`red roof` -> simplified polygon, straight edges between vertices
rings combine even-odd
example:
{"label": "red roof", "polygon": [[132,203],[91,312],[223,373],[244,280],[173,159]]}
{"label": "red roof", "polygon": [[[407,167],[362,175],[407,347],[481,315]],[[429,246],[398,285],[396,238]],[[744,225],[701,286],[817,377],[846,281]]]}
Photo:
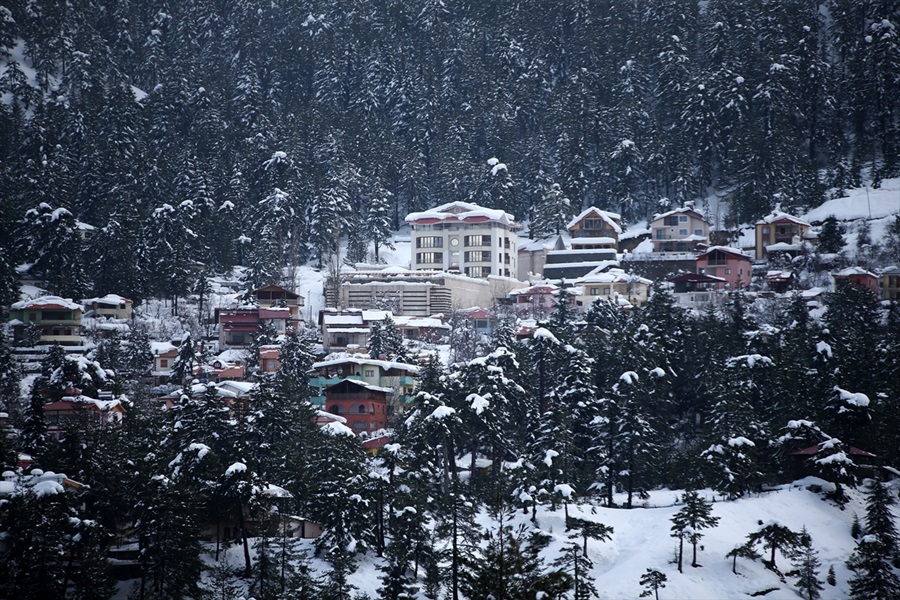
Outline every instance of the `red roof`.
{"label": "red roof", "polygon": [[254,311],[228,312],[222,311],[219,315],[219,323],[225,324],[228,323],[257,323],[259,320],[259,314],[255,309]]}
{"label": "red roof", "polygon": [[382,448],[388,444],[392,442],[392,436],[386,435],[368,439],[362,442],[363,449],[369,450]]}
{"label": "red roof", "polygon": [[[820,445],[817,444],[812,446],[791,452],[787,453],[788,455],[799,456],[811,456],[817,454],[820,450]],[[878,456],[861,449],[851,446],[846,446],[847,453],[854,456],[861,456],[873,458]]]}

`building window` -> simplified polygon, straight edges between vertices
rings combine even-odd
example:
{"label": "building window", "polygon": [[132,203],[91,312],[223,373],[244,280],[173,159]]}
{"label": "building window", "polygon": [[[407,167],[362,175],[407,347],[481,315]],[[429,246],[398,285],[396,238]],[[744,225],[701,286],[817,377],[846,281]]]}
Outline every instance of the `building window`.
{"label": "building window", "polygon": [[465,274],[470,277],[477,278],[481,278],[486,277],[490,275],[491,271],[490,267],[465,267]]}
{"label": "building window", "polygon": [[466,251],[464,258],[466,262],[491,262],[491,251]]}
{"label": "building window", "polygon": [[688,217],[685,215],[680,215],[678,219],[680,221],[678,222],[684,223],[688,221]]}
{"label": "building window", "polygon": [[763,235],[767,235],[770,233],[770,229],[769,226],[764,226],[763,225],[762,230]]}
{"label": "building window", "polygon": [[686,229],[679,229],[679,235],[683,236],[687,236],[688,234],[688,230]]}
{"label": "building window", "polygon": [[591,296],[595,296],[599,295],[599,288],[593,287],[591,288],[590,289],[590,294]]}
{"label": "building window", "polygon": [[698,229],[694,229],[694,235],[703,237],[702,236],[704,235],[703,230],[702,228]]}
{"label": "building window", "polygon": [[366,369],[364,372],[365,377],[374,377],[375,371],[374,373],[374,369]]}
{"label": "building window", "polygon": [[662,240],[666,239],[666,233],[664,229],[657,229],[656,232],[656,239],[658,239]]}
{"label": "building window", "polygon": [[603,219],[584,219],[582,222],[582,229],[595,230],[599,230],[603,228]]}
{"label": "building window", "polygon": [[678,224],[678,217],[676,216],[671,216],[669,217],[665,217],[664,220],[664,225],[667,226],[677,226]]}
{"label": "building window", "polygon": [[168,366],[168,360],[166,359],[161,359],[160,362],[160,368],[167,368]]}
{"label": "building window", "polygon": [[438,264],[443,263],[443,252],[421,252],[416,254],[416,262],[423,264]]}
{"label": "building window", "polygon": [[416,243],[416,248],[443,248],[443,238],[438,236],[425,236],[417,238]]}
{"label": "building window", "polygon": [[364,404],[360,404],[355,407],[355,408],[354,412],[358,414],[366,414],[366,408]]}
{"label": "building window", "polygon": [[725,274],[728,275],[732,274],[731,273],[731,269],[730,268],[726,268],[725,270]]}
{"label": "building window", "polygon": [[491,235],[469,235],[464,237],[464,242],[465,246],[473,247],[482,246],[491,246]]}

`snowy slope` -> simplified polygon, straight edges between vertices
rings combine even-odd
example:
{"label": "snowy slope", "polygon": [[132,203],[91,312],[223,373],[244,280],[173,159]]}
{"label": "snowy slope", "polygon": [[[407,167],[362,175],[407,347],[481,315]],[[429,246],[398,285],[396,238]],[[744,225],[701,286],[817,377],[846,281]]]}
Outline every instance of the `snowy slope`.
{"label": "snowy slope", "polygon": [[[713,599],[746,598],[752,593],[774,588],[765,599],[793,599],[798,597],[791,577],[784,582],[759,563],[738,558],[738,576],[732,573],[732,562],[724,556],[736,546],[746,541],[746,535],[759,529],[758,521],[765,523],[776,521],[798,532],[806,525],[822,564],[820,578],[824,581],[829,567],[834,566],[837,582],[835,588],[825,584],[823,598],[844,598],[850,592],[847,582],[851,575],[844,563],[854,548],[855,542],[850,534],[854,513],[863,519],[865,511],[861,493],[850,490],[852,500],[843,511],[806,487],[810,485],[831,486],[823,480],[808,478],[758,496],[731,501],[723,501],[713,492],[705,491],[700,494],[710,500],[716,499],[712,514],[721,518],[718,528],[705,530],[698,556],[699,568],[690,568],[690,546],[685,547],[684,574],[679,574],[675,564],[671,564],[677,545],[675,539],[670,537],[671,517],[681,508],[674,503],[681,493],[667,490],[652,492],[648,508],[612,509],[589,505],[569,506],[570,515],[601,522],[615,528],[610,542],[588,541],[589,555],[594,564],[593,572],[600,599],[636,599],[642,590],[639,580],[647,568],[656,568],[668,576],[666,588],[660,591],[660,599]],[[540,507],[537,514],[538,526],[555,539],[545,552],[547,565],[555,558],[566,539],[564,510],[550,511]],[[378,559],[367,555],[350,581],[361,590],[376,599],[379,585]],[[783,573],[791,570],[790,561],[778,553],[775,562]],[[518,512],[516,518],[523,523],[530,523],[529,516]],[[492,526],[484,515],[481,520],[484,526]]]}
{"label": "snowy slope", "polygon": [[[850,533],[855,514],[864,521],[865,513],[863,494],[859,491],[847,490],[850,500],[843,510],[808,488],[812,486],[832,487],[820,479],[810,477],[762,494],[733,501],[725,501],[709,490],[701,491],[700,495],[713,502],[713,515],[721,518],[717,528],[704,530],[698,553],[699,568],[690,567],[691,545],[685,544],[684,573],[679,573],[673,560],[677,547],[676,540],[670,536],[671,518],[681,507],[675,504],[682,492],[669,490],[653,491],[647,506],[630,510],[587,505],[569,505],[569,515],[604,523],[614,528],[612,539],[606,542],[588,540],[589,557],[594,563],[592,574],[601,600],[633,600],[643,591],[639,579],[649,567],[667,574],[666,587],[659,592],[660,599],[721,600],[747,598],[758,592],[769,590],[764,596],[767,600],[793,600],[799,597],[792,577],[783,580],[757,562],[738,558],[736,576],[732,571],[732,561],[724,556],[734,547],[745,542],[747,534],[759,530],[759,523],[778,522],[798,532],[805,526],[809,532],[821,563],[819,578],[824,582],[829,567],[835,567],[836,587],[825,583],[822,599],[846,598],[849,593],[848,580],[852,574],[844,564],[856,545]],[[537,526],[554,539],[544,553],[546,567],[556,558],[567,539],[563,508],[553,511],[541,506],[537,513]],[[378,598],[381,559],[370,553],[359,558],[358,567],[348,580],[359,592]],[[244,563],[241,546],[232,546],[227,550],[228,562],[237,568]],[[116,600],[124,600],[135,581],[119,582]],[[777,567],[785,574],[792,568],[789,560],[779,553],[775,555]],[[329,570],[329,564],[318,558],[311,558],[312,566],[322,575]],[[522,523],[530,526],[530,516],[518,511],[512,526]],[[484,528],[496,527],[483,512],[479,520]],[[312,557],[314,549],[311,539],[299,543]],[[211,565],[214,546],[209,544],[206,562]]]}

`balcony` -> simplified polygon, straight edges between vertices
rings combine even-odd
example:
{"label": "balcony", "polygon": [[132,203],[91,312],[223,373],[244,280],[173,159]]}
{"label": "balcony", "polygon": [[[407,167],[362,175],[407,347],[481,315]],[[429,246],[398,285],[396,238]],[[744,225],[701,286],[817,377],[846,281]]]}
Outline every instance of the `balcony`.
{"label": "balcony", "polygon": [[66,345],[75,346],[82,345],[84,340],[80,335],[42,335],[40,339],[41,343],[45,343],[49,344],[58,343],[61,345]]}
{"label": "balcony", "polygon": [[415,384],[415,380],[413,377],[409,376],[400,376],[399,379],[399,384],[401,385],[414,386]]}

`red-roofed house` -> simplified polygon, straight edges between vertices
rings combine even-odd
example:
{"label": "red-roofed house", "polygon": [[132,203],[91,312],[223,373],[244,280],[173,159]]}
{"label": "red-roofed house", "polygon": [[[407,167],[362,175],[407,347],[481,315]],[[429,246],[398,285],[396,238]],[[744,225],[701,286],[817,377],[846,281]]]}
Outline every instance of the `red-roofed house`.
{"label": "red-roofed house", "polygon": [[99,400],[80,395],[65,396],[61,399],[44,405],[44,416],[47,427],[48,434],[58,439],[62,437],[67,425],[72,423],[83,428],[92,427],[104,427],[121,422],[125,412],[124,408],[119,400]]}
{"label": "red-roofed house", "polygon": [[33,324],[40,329],[40,343],[45,344],[57,343],[68,346],[79,346],[83,344],[82,331],[82,306],[69,299],[56,296],[45,296],[34,299],[11,304],[9,317],[12,324],[14,340],[20,344],[25,336],[25,329]]}
{"label": "red-roofed house", "polygon": [[280,366],[280,346],[274,345],[267,345],[265,346],[260,346],[259,351],[258,363],[262,372],[265,373],[273,373],[277,371]]}
{"label": "red-roofed house", "polygon": [[295,322],[289,307],[260,307],[258,308],[216,309],[216,318],[219,328],[219,340],[220,348],[241,348],[249,346],[261,323],[270,322],[278,336],[284,334],[290,324]]}
{"label": "red-roofed house", "polygon": [[696,272],[723,279],[722,287],[726,286],[733,290],[741,289],[750,283],[752,266],[751,257],[734,248],[719,246],[714,246],[698,256],[696,266]]}

